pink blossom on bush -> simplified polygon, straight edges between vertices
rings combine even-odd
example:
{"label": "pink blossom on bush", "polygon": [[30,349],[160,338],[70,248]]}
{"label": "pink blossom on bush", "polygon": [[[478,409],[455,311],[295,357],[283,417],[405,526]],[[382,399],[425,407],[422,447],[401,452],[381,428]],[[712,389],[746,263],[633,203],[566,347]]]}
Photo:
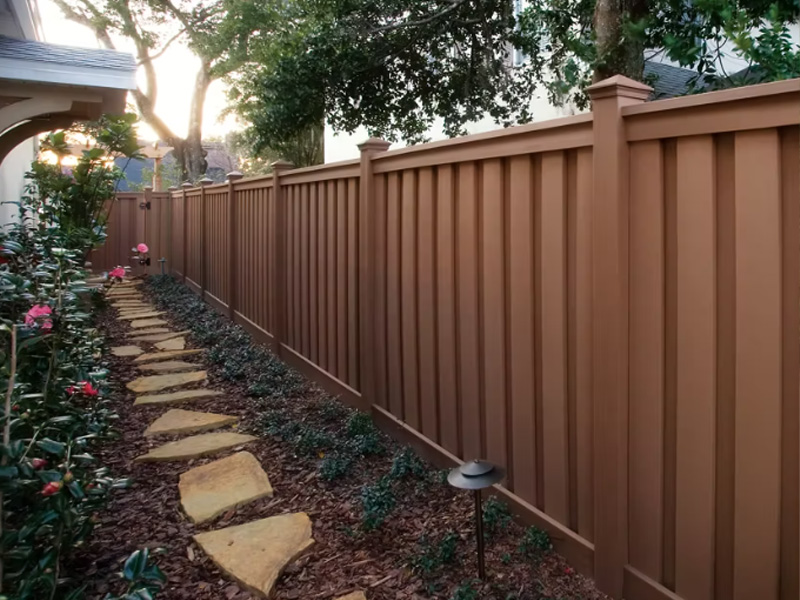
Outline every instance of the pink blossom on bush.
{"label": "pink blossom on bush", "polygon": [[139,243],[136,248],[138,252],[144,254],[148,252],[149,252],[149,250],[148,246],[144,243]]}
{"label": "pink blossom on bush", "polygon": [[121,279],[123,279],[125,275],[125,271],[124,268],[120,267],[116,267],[109,272],[109,277]]}
{"label": "pink blossom on bush", "polygon": [[[30,327],[34,326],[39,318],[48,316],[52,313],[52,309],[48,306],[44,305],[34,305],[27,313],[25,317],[25,324]],[[40,328],[45,331],[52,329],[52,320],[49,318],[45,318],[40,321]]]}
{"label": "pink blossom on bush", "polygon": [[60,491],[63,486],[63,483],[59,481],[53,481],[55,482],[50,482],[45,485],[42,490],[42,495],[47,496],[51,496],[56,494]]}

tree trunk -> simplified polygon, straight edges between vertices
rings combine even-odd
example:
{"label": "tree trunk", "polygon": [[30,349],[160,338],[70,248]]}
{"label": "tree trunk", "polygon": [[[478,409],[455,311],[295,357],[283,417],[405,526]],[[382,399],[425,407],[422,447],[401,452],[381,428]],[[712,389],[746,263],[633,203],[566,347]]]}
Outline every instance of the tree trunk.
{"label": "tree trunk", "polygon": [[644,46],[643,42],[625,36],[624,25],[626,20],[637,21],[646,15],[648,10],[647,0],[596,0],[594,16],[594,29],[596,37],[597,61],[593,75],[594,83],[619,74],[641,81],[643,77],[644,61]]}
{"label": "tree trunk", "polygon": [[203,61],[201,68],[197,75],[190,109],[188,134],[186,138],[183,155],[184,161],[183,167],[190,181],[196,182],[206,174],[208,164],[205,158],[206,152],[202,146],[202,134],[203,112],[208,89],[212,80],[210,73],[211,67],[209,62]]}

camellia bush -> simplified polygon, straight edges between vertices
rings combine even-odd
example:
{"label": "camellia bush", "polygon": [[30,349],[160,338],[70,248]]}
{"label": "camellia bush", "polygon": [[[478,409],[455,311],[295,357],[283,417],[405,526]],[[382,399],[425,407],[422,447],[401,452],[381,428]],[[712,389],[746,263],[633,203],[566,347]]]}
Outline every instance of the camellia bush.
{"label": "camellia bush", "polygon": [[[102,363],[103,339],[93,324],[92,309],[104,291],[126,276],[124,268],[115,269],[100,289],[88,286],[85,260],[91,250],[103,241],[108,206],[122,172],[106,159],[111,154],[135,155],[135,138],[131,119],[106,119],[93,126],[98,147],[85,151],[70,175],[54,165],[36,161],[28,174],[28,193],[19,201],[20,220],[0,231],[0,348],[2,403],[2,443],[0,447],[0,479],[2,539],[2,593],[6,598],[25,599],[82,598],[80,574],[64,572],[63,566],[68,555],[85,541],[94,526],[96,512],[103,507],[112,489],[126,486],[125,480],[115,480],[93,455],[99,443],[114,436],[111,426],[116,417],[107,398],[107,372]],[[49,144],[63,150],[63,135],[54,133]]]}

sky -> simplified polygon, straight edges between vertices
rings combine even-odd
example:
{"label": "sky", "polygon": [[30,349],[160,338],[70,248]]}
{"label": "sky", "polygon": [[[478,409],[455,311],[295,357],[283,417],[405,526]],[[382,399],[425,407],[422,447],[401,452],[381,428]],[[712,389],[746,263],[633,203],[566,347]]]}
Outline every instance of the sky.
{"label": "sky", "polygon": [[[156,112],[177,135],[185,136],[188,125],[188,113],[195,76],[199,68],[199,62],[187,48],[176,43],[171,46],[155,63],[158,80],[158,93]],[[45,40],[51,43],[92,48],[101,47],[91,30],[64,18],[59,8],[50,0],[38,0]],[[235,121],[230,116],[224,123],[218,120],[227,104],[224,85],[219,81],[214,81],[210,87],[204,109],[204,137],[222,136],[236,127]],[[139,129],[141,138],[148,141],[154,141],[158,136],[144,123],[140,123]],[[114,39],[118,50],[134,53],[133,44],[122,38]],[[145,85],[141,71],[139,75],[140,84]]]}

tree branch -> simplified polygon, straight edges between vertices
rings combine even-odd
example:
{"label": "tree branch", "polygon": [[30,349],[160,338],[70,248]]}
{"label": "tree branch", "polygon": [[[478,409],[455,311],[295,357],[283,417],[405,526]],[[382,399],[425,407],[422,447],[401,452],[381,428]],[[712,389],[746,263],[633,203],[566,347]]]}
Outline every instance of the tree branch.
{"label": "tree branch", "polygon": [[186,32],[186,29],[181,29],[171,38],[167,41],[164,45],[156,54],[148,56],[140,60],[137,64],[141,66],[146,62],[153,61],[163,55],[173,42]]}
{"label": "tree branch", "polygon": [[415,21],[406,21],[374,29],[369,32],[371,34],[400,29],[407,27],[414,27],[430,23],[452,12],[468,1],[466,0],[454,0],[450,6],[439,12],[422,19]]}

